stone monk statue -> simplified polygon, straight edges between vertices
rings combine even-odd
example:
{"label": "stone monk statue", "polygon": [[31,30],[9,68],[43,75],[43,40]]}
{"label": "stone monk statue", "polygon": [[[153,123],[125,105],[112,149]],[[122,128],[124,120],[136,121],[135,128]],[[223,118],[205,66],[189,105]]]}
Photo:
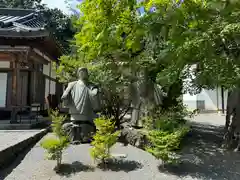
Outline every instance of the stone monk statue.
{"label": "stone monk statue", "polygon": [[91,135],[95,130],[93,119],[97,117],[96,112],[100,111],[100,102],[99,91],[98,87],[88,81],[89,75],[87,68],[79,68],[77,71],[78,80],[73,82],[69,83],[61,98],[65,106],[69,109],[70,119],[71,123],[65,123],[63,126],[63,130],[69,135],[70,139],[73,144],[78,144],[82,142],[87,142],[91,139]]}
{"label": "stone monk statue", "polygon": [[130,91],[132,103],[131,102],[132,108],[131,125],[134,127],[142,128],[143,126],[142,118],[148,116],[149,114],[149,108],[158,106],[163,104],[162,103],[163,97],[166,97],[167,95],[162,89],[160,85],[155,83],[148,79],[143,75],[144,77],[142,81],[138,81],[131,84],[130,87]]}

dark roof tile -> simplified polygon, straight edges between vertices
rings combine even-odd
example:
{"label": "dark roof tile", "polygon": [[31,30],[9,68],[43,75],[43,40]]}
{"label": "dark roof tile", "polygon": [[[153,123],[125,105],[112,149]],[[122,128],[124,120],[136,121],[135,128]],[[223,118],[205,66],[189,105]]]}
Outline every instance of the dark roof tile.
{"label": "dark roof tile", "polygon": [[45,26],[44,20],[39,12],[34,10],[12,9],[0,8],[0,30],[23,31],[32,31],[43,30]]}
{"label": "dark roof tile", "polygon": [[[36,40],[36,38],[41,39],[41,42],[48,43],[53,43],[57,46],[55,48],[53,44],[46,48],[44,49],[49,52],[49,54],[55,53],[59,56],[61,55],[63,50],[61,46],[56,39],[53,34],[46,29],[45,28],[45,22],[40,11],[33,10],[19,9],[12,9],[0,8],[0,44],[4,44],[5,45],[6,43],[13,44],[11,40],[16,39],[21,39]],[[21,45],[22,41],[15,41]],[[46,39],[43,42],[42,39]],[[23,45],[25,42],[23,41]]]}

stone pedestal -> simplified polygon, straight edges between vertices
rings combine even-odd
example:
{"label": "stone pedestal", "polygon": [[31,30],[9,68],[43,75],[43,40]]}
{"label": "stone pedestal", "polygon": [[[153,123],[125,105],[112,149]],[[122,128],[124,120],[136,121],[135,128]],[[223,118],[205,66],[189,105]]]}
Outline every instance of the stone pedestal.
{"label": "stone pedestal", "polygon": [[95,128],[94,124],[90,124],[89,122],[81,121],[75,121],[73,122],[65,123],[62,128],[69,137],[72,144],[89,143],[91,142],[92,136],[95,132]]}

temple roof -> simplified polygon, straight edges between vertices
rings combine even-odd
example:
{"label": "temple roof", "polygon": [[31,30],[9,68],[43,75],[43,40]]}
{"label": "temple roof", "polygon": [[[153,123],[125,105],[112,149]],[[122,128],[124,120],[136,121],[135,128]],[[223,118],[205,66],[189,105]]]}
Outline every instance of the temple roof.
{"label": "temple roof", "polygon": [[23,9],[16,9],[0,8],[0,36],[3,37],[42,37],[47,36],[50,34],[46,31],[45,27],[45,23],[43,18],[40,12],[39,11]]}
{"label": "temple roof", "polygon": [[49,31],[46,27],[45,20],[42,15],[41,11],[25,9],[5,8],[0,8],[0,45],[19,46],[30,46],[38,49],[48,54],[55,59],[62,55],[64,50],[61,44],[57,40],[53,33]]}

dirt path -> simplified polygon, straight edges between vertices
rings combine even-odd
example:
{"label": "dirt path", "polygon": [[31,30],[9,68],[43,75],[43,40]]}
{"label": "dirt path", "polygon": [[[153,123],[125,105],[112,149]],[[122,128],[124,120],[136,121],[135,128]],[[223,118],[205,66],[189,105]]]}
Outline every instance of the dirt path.
{"label": "dirt path", "polygon": [[218,180],[240,180],[240,154],[232,151],[227,151],[221,148],[223,133],[223,126],[225,123],[225,117],[214,114],[203,114],[196,117],[192,120],[192,124],[194,128],[193,132],[189,136],[186,141],[187,146],[183,149],[182,153],[182,157],[183,163],[176,167],[167,167],[167,171],[169,174],[173,174],[183,178],[184,177],[199,179],[204,179],[211,180],[209,179]]}

